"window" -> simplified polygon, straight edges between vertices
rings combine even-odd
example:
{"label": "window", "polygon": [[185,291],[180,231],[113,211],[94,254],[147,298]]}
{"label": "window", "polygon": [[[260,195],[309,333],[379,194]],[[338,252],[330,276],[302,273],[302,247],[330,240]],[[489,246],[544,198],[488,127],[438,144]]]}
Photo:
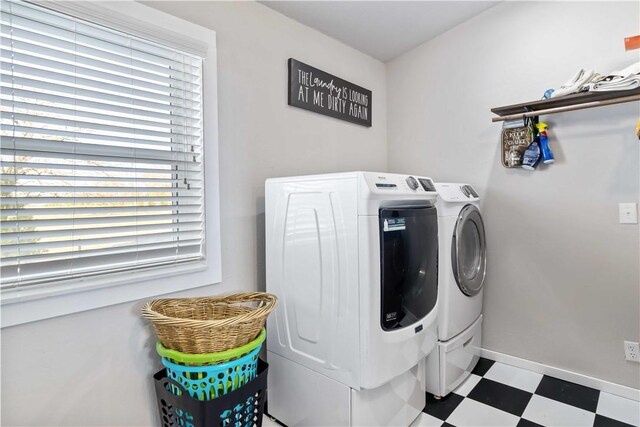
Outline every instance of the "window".
{"label": "window", "polygon": [[1,286],[3,290],[65,279],[200,260],[204,258],[204,178],[202,74],[203,59],[196,55],[27,3],[12,0],[2,2],[1,19],[1,211]]}

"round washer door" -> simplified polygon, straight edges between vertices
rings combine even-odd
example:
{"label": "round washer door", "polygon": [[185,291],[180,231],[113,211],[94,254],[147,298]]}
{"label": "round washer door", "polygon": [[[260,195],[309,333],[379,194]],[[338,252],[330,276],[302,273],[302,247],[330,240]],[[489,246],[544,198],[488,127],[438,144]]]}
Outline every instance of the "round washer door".
{"label": "round washer door", "polygon": [[469,204],[462,209],[459,215],[454,230],[452,244],[452,266],[455,279],[461,291],[468,296],[474,296],[481,290],[484,283],[486,271],[486,243],[484,226],[480,212],[474,205]]}

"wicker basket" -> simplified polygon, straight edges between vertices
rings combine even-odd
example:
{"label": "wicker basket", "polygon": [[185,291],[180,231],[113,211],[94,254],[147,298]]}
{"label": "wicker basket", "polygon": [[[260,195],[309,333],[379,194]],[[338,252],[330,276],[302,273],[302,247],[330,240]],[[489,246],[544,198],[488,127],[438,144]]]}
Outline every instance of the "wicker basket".
{"label": "wicker basket", "polygon": [[158,338],[164,347],[185,353],[196,354],[219,352],[245,345],[256,338],[264,326],[267,316],[276,307],[277,297],[268,293],[257,292],[253,293],[239,293],[216,297],[159,299],[146,303],[142,310],[142,316],[153,322]]}

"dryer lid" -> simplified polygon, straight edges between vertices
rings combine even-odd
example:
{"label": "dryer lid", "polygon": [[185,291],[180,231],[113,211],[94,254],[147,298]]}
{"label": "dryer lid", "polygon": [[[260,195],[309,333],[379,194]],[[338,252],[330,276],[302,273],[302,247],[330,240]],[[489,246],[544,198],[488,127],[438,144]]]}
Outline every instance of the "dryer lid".
{"label": "dryer lid", "polygon": [[454,229],[451,252],[452,266],[455,279],[461,291],[468,296],[473,296],[480,292],[484,284],[486,272],[486,239],[484,225],[480,212],[476,206],[469,204],[461,209]]}

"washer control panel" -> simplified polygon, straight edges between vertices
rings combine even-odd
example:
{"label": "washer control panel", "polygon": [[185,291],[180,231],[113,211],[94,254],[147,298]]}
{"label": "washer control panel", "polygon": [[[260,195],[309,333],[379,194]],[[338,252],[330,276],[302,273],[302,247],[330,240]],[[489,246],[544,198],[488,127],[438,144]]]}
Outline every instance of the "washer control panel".
{"label": "washer control panel", "polygon": [[427,177],[408,175],[380,173],[365,173],[364,177],[371,191],[380,194],[384,193],[397,194],[422,194],[426,195],[430,193],[436,193],[436,189],[432,180]]}

